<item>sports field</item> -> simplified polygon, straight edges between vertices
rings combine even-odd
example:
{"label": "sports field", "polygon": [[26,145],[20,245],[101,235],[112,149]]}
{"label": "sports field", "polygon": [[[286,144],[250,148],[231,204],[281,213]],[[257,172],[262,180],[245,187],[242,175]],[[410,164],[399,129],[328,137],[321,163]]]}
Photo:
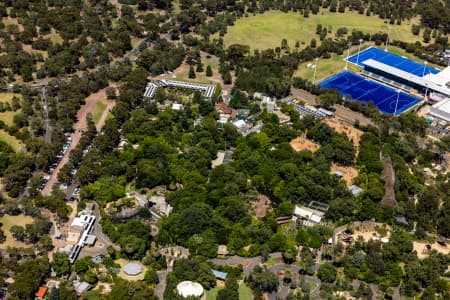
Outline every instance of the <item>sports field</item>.
{"label": "sports field", "polygon": [[411,60],[405,57],[403,57],[375,47],[371,47],[360,52],[355,54],[348,58],[348,61],[354,64],[361,66],[365,66],[364,61],[371,59],[380,62],[384,64],[389,65],[401,70],[417,76],[423,76],[427,74],[437,74],[440,70]]}
{"label": "sports field", "polygon": [[398,115],[421,101],[417,98],[389,87],[367,79],[351,72],[345,71],[333,76],[320,83],[320,86],[327,88],[337,89],[341,92],[343,96],[350,96],[351,99],[366,102],[373,101],[375,105],[380,111],[384,113]]}
{"label": "sports field", "polygon": [[[338,28],[342,27],[346,27],[350,33],[352,29],[357,29],[367,33],[375,33],[379,32],[386,33],[389,25],[383,20],[375,16],[369,17],[361,15],[356,12],[336,13],[332,13],[327,10],[323,10],[316,15],[310,14],[309,18],[304,18],[302,14],[291,12],[286,13],[278,11],[270,11],[263,14],[259,14],[245,18],[238,19],[233,26],[227,28],[227,33],[224,38],[224,42],[226,46],[237,43],[247,45],[253,48],[261,49],[274,48],[280,45],[283,38],[287,39],[290,48],[293,49],[296,41],[302,42],[302,47],[309,44],[311,39],[314,38],[319,42],[319,37],[316,33],[316,29],[317,23],[333,31],[327,35],[333,37]],[[411,33],[411,25],[419,22],[415,20],[413,21],[405,21],[400,25],[391,25],[390,36],[392,40],[400,40],[408,42],[414,42],[421,38]]]}

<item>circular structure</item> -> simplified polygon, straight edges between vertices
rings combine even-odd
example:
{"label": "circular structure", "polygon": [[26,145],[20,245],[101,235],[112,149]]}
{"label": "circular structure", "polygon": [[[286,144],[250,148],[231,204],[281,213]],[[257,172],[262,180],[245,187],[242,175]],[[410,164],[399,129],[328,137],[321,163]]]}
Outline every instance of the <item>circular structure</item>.
{"label": "circular structure", "polygon": [[123,268],[124,273],[131,276],[135,276],[141,273],[142,271],[142,266],[136,263],[127,263]]}
{"label": "circular structure", "polygon": [[199,297],[203,295],[204,290],[201,284],[197,283],[198,282],[187,281],[183,281],[178,284],[176,288],[179,295],[180,295],[185,298],[192,296]]}

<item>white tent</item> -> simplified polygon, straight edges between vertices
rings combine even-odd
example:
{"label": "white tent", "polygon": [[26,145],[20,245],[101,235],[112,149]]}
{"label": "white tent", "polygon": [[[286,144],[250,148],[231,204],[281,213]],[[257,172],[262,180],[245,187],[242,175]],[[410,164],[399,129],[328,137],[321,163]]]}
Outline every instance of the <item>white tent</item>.
{"label": "white tent", "polygon": [[198,282],[187,281],[183,281],[178,284],[176,288],[179,295],[180,295],[185,298],[192,296],[196,297],[200,297],[203,294],[204,290],[201,284],[197,283]]}

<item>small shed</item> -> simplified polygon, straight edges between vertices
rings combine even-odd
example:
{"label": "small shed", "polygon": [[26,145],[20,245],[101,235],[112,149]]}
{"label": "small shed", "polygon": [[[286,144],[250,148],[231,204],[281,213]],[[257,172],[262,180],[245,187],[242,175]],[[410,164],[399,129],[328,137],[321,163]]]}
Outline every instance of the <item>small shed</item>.
{"label": "small shed", "polygon": [[228,273],[227,273],[220,271],[212,269],[212,272],[217,280],[218,279],[225,281],[227,277]]}

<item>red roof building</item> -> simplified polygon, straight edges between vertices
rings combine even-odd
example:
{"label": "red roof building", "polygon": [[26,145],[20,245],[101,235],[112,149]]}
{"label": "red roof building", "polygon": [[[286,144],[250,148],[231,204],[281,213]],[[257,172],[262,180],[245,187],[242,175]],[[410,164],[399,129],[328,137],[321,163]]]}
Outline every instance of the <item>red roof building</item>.
{"label": "red roof building", "polygon": [[215,108],[218,113],[224,115],[228,115],[231,119],[235,119],[237,114],[237,110],[231,108],[224,102],[220,102],[215,104]]}
{"label": "red roof building", "polygon": [[45,287],[40,287],[38,291],[35,294],[36,297],[39,298],[44,298],[46,293],[48,289]]}

